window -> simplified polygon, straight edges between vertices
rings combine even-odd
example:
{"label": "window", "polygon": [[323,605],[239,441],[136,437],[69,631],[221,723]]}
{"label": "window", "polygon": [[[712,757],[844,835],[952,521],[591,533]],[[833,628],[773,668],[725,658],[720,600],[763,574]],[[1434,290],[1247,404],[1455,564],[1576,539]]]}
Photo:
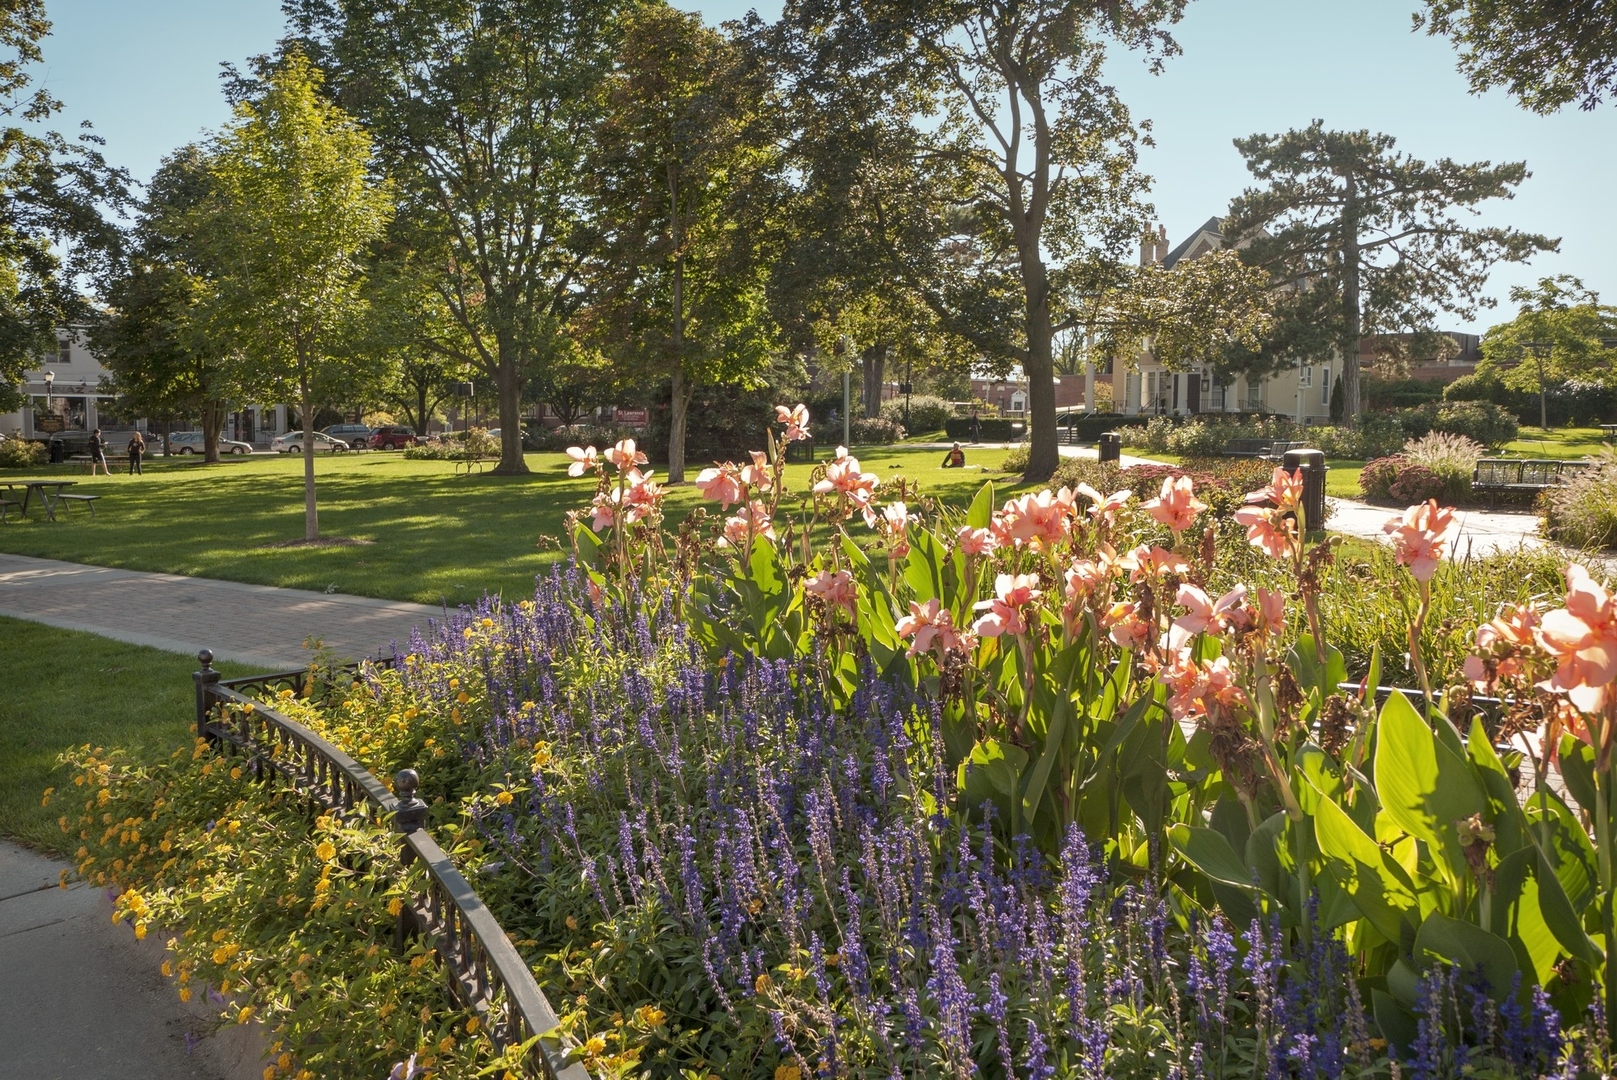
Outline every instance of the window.
{"label": "window", "polygon": [[66,337],[61,337],[58,342],[58,350],[57,363],[64,365],[71,364],[72,360],[71,339]]}
{"label": "window", "polygon": [[1328,407],[1330,403],[1332,384],[1331,366],[1327,365],[1322,368],[1323,377],[1322,382],[1321,404]]}
{"label": "window", "polygon": [[1311,365],[1301,365],[1299,368],[1299,386],[1304,389],[1313,387],[1313,369]]}

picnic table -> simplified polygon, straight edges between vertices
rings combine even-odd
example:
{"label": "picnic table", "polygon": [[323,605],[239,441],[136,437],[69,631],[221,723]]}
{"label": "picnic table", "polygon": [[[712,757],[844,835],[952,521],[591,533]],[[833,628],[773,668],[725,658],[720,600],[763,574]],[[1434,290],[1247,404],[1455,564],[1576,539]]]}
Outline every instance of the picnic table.
{"label": "picnic table", "polygon": [[[94,496],[77,497],[64,495],[63,489],[76,485],[78,481],[66,480],[25,480],[21,481],[0,481],[10,493],[22,488],[23,497],[20,505],[13,500],[7,500],[11,505],[19,505],[20,514],[26,518],[28,505],[36,491],[39,496],[39,501],[44,508],[47,520],[54,521],[56,509],[64,498],[81,498],[85,500],[93,499]],[[93,505],[87,501],[86,505],[91,506],[93,516]]]}
{"label": "picnic table", "polygon": [[1617,438],[1617,423],[1612,423],[1608,424],[1601,424],[1600,426],[1604,434],[1605,440],[1612,441]]}

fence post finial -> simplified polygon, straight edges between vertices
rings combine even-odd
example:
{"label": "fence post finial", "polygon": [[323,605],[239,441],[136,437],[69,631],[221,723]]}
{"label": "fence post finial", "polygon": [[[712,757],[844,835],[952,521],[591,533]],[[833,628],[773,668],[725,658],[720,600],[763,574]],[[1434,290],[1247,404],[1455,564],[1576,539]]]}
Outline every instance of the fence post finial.
{"label": "fence post finial", "polygon": [[212,668],[214,654],[208,649],[202,649],[196,655],[202,667],[192,675],[196,686],[196,733],[199,738],[210,738],[207,728],[210,705],[210,687],[220,682],[221,674]]}
{"label": "fence post finial", "polygon": [[397,831],[406,834],[414,832],[425,824],[428,808],[426,803],[416,796],[419,786],[419,775],[416,770],[407,768],[397,773],[394,779],[394,788],[397,799],[397,808],[394,815],[394,824]]}

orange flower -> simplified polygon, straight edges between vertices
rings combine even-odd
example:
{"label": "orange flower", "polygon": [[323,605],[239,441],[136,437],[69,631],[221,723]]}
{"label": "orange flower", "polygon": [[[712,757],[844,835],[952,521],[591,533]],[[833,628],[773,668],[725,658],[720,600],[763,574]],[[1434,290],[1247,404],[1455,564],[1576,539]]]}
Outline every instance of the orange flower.
{"label": "orange flower", "polygon": [[1425,503],[1409,507],[1403,514],[1389,518],[1382,530],[1391,536],[1397,563],[1410,567],[1410,572],[1418,581],[1427,582],[1433,577],[1445,551],[1447,534],[1453,523],[1453,509],[1439,507],[1435,498]]}
{"label": "orange flower", "polygon": [[1151,627],[1145,620],[1139,617],[1137,604],[1130,602],[1120,602],[1112,605],[1102,617],[1102,626],[1106,628],[1112,641],[1121,648],[1130,649],[1136,648],[1146,643],[1150,637]]}
{"label": "orange flower", "polygon": [[745,499],[745,490],[742,478],[734,464],[727,462],[715,468],[704,469],[697,477],[695,482],[703,498],[719,502],[722,509],[727,509],[730,505],[742,503]]}
{"label": "orange flower", "polygon": [[1258,548],[1271,558],[1280,559],[1290,554],[1296,535],[1296,527],[1293,519],[1281,516],[1274,508],[1248,505],[1240,508],[1234,514],[1236,521],[1247,528],[1247,539],[1251,545]]}
{"label": "orange flower", "polygon": [[957,546],[959,551],[969,556],[984,555],[991,553],[997,546],[997,540],[990,530],[964,526],[957,531]]}
{"label": "orange flower", "polygon": [[1182,557],[1161,547],[1141,545],[1124,555],[1119,562],[1120,567],[1129,573],[1131,583],[1137,584],[1147,579],[1160,579],[1170,574],[1184,574],[1190,569],[1189,563]]}
{"label": "orange flower", "polygon": [[900,638],[912,639],[906,654],[910,656],[932,651],[935,646],[941,657],[960,646],[960,636],[953,624],[951,612],[935,597],[922,604],[910,600],[910,614],[899,619],[895,628]]}
{"label": "orange flower", "polygon": [[840,606],[851,616],[857,615],[857,591],[852,576],[847,570],[830,571],[822,569],[816,577],[807,581],[804,586],[806,592],[819,598],[829,607]]}

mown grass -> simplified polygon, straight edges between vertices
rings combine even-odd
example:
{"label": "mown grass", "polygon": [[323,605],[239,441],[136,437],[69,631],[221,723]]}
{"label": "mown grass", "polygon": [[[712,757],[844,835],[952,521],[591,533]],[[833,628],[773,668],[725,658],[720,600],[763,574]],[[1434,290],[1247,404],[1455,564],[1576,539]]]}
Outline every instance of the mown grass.
{"label": "mown grass", "polygon": [[[56,825],[62,807],[40,805],[45,788],[62,784],[55,762],[62,751],[85,744],[126,747],[138,754],[162,756],[189,742],[195,714],[194,685],[190,676],[197,666],[195,657],[115,641],[90,634],[0,617],[0,795],[0,833],[44,850],[71,851],[74,846]],[[255,668],[221,663],[218,668],[227,678],[256,673]]]}
{"label": "mown grass", "polygon": [[[477,600],[485,591],[514,597],[531,594],[534,577],[564,553],[554,541],[541,548],[540,537],[562,538],[565,512],[588,504],[595,481],[567,477],[564,454],[528,454],[529,476],[455,475],[450,462],[407,461],[395,452],[320,456],[317,462],[322,535],[366,541],[362,546],[306,548],[272,546],[303,536],[302,460],[292,456],[256,456],[208,466],[185,458],[152,461],[146,476],[81,477],[76,492],[101,495],[94,520],[78,508],[64,512],[54,524],[33,516],[0,526],[0,552],[134,569],[449,605]],[[1003,451],[971,453],[965,470],[942,470],[943,451],[874,446],[855,450],[865,468],[888,482],[901,475],[920,485],[921,492],[953,505],[966,505],[987,477],[999,478]],[[702,501],[693,484],[670,490],[665,513],[672,528]],[[810,465],[792,465],[786,471],[790,490],[806,490]],[[1,474],[0,481],[45,474]]]}
{"label": "mown grass", "polygon": [[1504,449],[1509,455],[1557,459],[1573,459],[1596,455],[1612,446],[1599,427],[1563,428],[1546,431],[1536,427],[1522,426],[1518,439],[1507,444]]}

